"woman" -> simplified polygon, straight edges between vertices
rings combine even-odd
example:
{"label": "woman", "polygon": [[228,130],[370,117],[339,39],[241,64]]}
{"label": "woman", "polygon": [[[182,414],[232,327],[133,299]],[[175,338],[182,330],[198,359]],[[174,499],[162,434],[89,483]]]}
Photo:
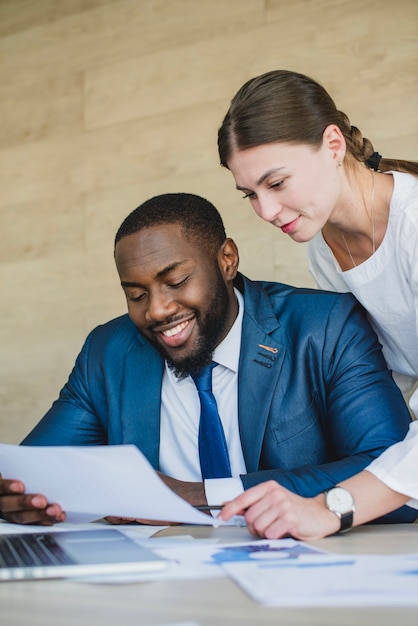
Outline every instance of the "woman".
{"label": "woman", "polygon": [[[336,106],[332,98],[318,82],[302,74],[278,69],[245,82],[234,97],[218,133],[218,144],[221,163],[232,172],[237,187],[251,203],[258,215],[298,242],[309,242],[309,268],[319,287],[337,291],[351,291],[369,312],[370,319],[379,337],[387,363],[403,392],[409,392],[418,379],[418,163],[382,158],[373,146]],[[352,487],[358,494],[354,523],[363,523],[395,508],[410,498],[418,498],[416,479],[418,472],[418,422],[412,422],[407,441],[394,446],[355,478]],[[245,514],[253,531],[264,534],[269,527],[260,507],[276,496],[288,508],[288,516],[309,506],[326,514],[326,519],[335,521],[323,504],[323,496],[311,501],[304,501],[283,490],[277,485],[268,483],[268,491],[259,486],[240,496],[243,508],[251,507]],[[369,506],[361,494],[361,484],[376,483],[374,494],[379,494],[384,511]],[[418,388],[410,398],[410,409],[418,416]],[[322,532],[318,527],[311,531],[317,536],[330,533],[325,521]],[[264,521],[255,526],[252,516],[259,512]],[[224,509],[223,517],[236,509],[235,502]],[[408,454],[403,454],[401,446],[408,446]],[[392,495],[396,501],[392,507]]]}

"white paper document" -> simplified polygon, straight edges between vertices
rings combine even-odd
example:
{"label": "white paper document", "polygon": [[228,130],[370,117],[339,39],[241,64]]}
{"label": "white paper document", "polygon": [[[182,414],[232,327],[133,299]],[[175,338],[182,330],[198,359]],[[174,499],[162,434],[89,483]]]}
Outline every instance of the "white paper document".
{"label": "white paper document", "polygon": [[[0,535],[5,534],[24,534],[38,532],[42,531],[43,534],[48,533],[52,533],[82,530],[82,531],[91,530],[95,530],[103,528],[109,529],[109,524],[101,520],[96,522],[80,523],[63,522],[50,526],[44,526],[24,524],[9,523],[0,519]],[[148,525],[126,523],[113,526],[119,531],[132,537],[133,528],[135,531],[135,539],[139,544],[139,540],[146,540],[162,530],[169,528],[168,526]]]}
{"label": "white paper document", "polygon": [[134,445],[106,446],[18,446],[0,443],[0,472],[4,478],[19,479],[25,484],[26,493],[41,493],[47,497],[48,501],[58,503],[66,513],[68,522],[77,523],[92,521],[107,516],[114,516],[205,525],[224,525],[224,523],[199,511],[178,496],[164,484],[142,453]]}
{"label": "white paper document", "polygon": [[229,552],[222,556],[222,569],[256,601],[267,606],[293,607],[314,606],[418,606],[418,554],[404,555],[358,555],[322,553],[303,543],[290,540],[278,540],[274,541],[261,541],[256,544],[230,547]]}

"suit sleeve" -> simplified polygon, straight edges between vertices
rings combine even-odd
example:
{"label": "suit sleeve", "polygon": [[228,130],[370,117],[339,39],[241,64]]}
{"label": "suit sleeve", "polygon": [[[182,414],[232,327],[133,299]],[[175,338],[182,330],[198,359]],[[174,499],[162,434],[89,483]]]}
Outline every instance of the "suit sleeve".
{"label": "suit sleeve", "polygon": [[89,369],[91,340],[93,336],[94,330],[87,338],[66,384],[61,391],[58,398],[40,421],[22,442],[22,445],[99,445],[107,443],[106,431],[98,416],[100,412],[99,408],[95,406],[91,389]]}
{"label": "suit sleeve", "polygon": [[[362,470],[388,447],[404,438],[410,423],[410,415],[405,402],[386,365],[376,335],[372,330],[364,310],[351,296],[340,296],[328,313],[325,335],[313,332],[310,343],[309,369],[318,373],[313,377],[314,393],[318,403],[318,419],[327,447],[334,452],[329,462],[296,466],[291,469],[267,468],[257,472],[241,476],[245,489],[269,479],[275,480],[290,490],[303,496],[312,497]],[[384,522],[409,522],[416,520],[417,512],[406,506],[380,520]],[[312,444],[307,436],[305,442],[306,447]],[[300,449],[300,458],[303,459],[304,451]]]}

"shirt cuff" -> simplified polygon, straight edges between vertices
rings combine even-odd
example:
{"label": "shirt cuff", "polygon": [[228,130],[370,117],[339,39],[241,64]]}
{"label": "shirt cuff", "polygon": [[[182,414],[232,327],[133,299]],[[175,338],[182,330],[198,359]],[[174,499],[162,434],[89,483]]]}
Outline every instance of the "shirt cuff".
{"label": "shirt cuff", "polygon": [[240,478],[220,478],[218,479],[205,479],[204,484],[205,492],[208,505],[222,505],[223,503],[233,499],[244,492],[243,484]]}

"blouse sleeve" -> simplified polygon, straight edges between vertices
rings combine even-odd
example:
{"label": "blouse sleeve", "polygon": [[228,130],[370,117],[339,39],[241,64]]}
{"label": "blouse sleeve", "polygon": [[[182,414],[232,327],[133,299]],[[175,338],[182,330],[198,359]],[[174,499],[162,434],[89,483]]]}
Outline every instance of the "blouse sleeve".
{"label": "blouse sleeve", "polygon": [[[393,445],[385,451],[367,467],[367,470],[372,473],[387,486],[397,492],[410,496],[411,500],[407,502],[408,506],[418,509],[418,421],[414,420],[410,425],[408,433],[404,440],[398,443]],[[417,396],[418,390],[413,394]],[[418,396],[415,399],[418,404]]]}

